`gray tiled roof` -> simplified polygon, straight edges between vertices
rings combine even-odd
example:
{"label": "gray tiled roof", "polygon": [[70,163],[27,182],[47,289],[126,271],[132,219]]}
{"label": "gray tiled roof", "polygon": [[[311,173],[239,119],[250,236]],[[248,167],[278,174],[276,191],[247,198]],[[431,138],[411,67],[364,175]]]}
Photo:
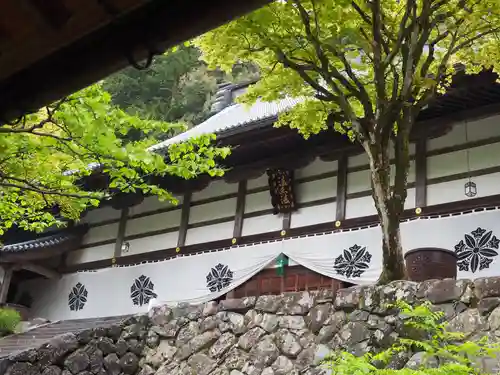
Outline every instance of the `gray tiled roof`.
{"label": "gray tiled roof", "polygon": [[258,101],[250,106],[239,104],[235,104],[225,108],[221,111],[200,124],[179,135],[164,141],[150,148],[152,151],[164,148],[171,144],[178,143],[197,136],[214,133],[217,134],[240,127],[245,127],[257,122],[275,118],[278,114],[287,110],[299,103],[302,99],[290,98],[280,100],[271,102]]}
{"label": "gray tiled roof", "polygon": [[32,250],[37,250],[62,244],[63,243],[68,242],[79,239],[85,234],[87,230],[87,226],[81,226],[76,228],[56,233],[24,242],[19,242],[11,244],[4,245],[3,247],[0,247],[0,252],[22,252]]}

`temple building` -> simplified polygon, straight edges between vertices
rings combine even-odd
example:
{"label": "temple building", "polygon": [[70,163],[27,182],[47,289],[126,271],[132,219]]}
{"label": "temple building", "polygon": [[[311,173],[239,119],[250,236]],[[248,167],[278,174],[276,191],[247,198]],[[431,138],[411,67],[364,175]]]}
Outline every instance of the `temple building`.
{"label": "temple building", "polygon": [[[12,231],[5,237],[0,259],[3,266],[0,302],[25,307],[24,315],[55,320],[81,319],[123,315],[145,312],[153,299],[165,303],[196,303],[217,299],[339,287],[376,282],[382,269],[381,234],[372,197],[368,161],[360,147],[334,131],[325,131],[305,141],[294,129],[272,127],[279,113],[295,105],[298,100],[290,99],[270,103],[258,102],[249,108],[233,102],[245,89],[245,84],[220,86],[212,117],[188,131],[153,147],[155,152],[161,152],[171,144],[205,133],[215,133],[219,144],[235,147],[225,163],[229,169],[221,179],[204,176],[188,181],[166,178],[159,181],[179,198],[179,205],[160,203],[156,197],[125,194],[117,196],[110,204],[90,211],[78,222],[63,230],[37,235]],[[450,90],[422,112],[412,134],[408,195],[402,225],[402,239],[405,252],[422,249],[452,252],[457,256],[458,278],[500,276],[499,246],[500,242],[500,143],[500,87],[494,74],[485,72],[474,76],[456,75]],[[89,186],[100,186],[104,179],[96,173],[87,180]],[[448,266],[434,259],[436,268]]]}

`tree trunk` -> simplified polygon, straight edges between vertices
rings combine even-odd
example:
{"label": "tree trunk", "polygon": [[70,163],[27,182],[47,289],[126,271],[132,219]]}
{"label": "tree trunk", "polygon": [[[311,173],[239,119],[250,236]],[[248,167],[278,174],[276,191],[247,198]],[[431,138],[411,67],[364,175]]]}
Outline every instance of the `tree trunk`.
{"label": "tree trunk", "polygon": [[[382,142],[374,142],[364,146],[369,158],[371,175],[372,191],[373,199],[379,216],[382,233],[383,269],[380,277],[377,283],[382,284],[395,280],[401,280],[407,278],[403,255],[400,228],[400,218],[404,208],[404,204],[406,197],[406,177],[409,167],[409,158],[401,154],[402,149],[396,150],[396,179],[404,177],[403,183],[395,183],[396,192],[391,185],[391,170],[388,144],[383,146]],[[398,148],[399,142],[395,140],[395,148]]]}

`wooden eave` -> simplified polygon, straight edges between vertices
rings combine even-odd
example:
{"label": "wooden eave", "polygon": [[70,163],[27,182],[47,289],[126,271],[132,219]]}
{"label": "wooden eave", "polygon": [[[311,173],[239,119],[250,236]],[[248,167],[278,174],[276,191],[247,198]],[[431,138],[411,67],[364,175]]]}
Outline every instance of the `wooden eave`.
{"label": "wooden eave", "polygon": [[[232,147],[232,153],[222,163],[228,170],[223,178],[228,182],[235,182],[245,179],[251,179],[259,176],[270,168],[287,168],[294,169],[303,167],[319,156],[324,160],[336,160],[340,155],[347,154],[353,155],[362,152],[361,146],[351,142],[347,137],[330,129],[313,136],[306,140],[295,130],[286,127],[278,128],[272,127],[276,118],[267,118],[251,124],[230,128],[218,134],[217,141],[219,145]],[[411,136],[415,140],[421,137],[432,138],[446,134],[456,122],[467,120],[471,121],[500,113],[500,84],[496,83],[496,75],[488,71],[474,76],[458,76],[449,92],[438,99],[420,114]],[[160,184],[175,194],[181,194],[187,191],[198,191],[207,187],[212,179],[208,176],[201,176],[197,179],[189,180],[170,176],[161,178],[155,178],[154,182]],[[86,180],[86,189],[105,189],[108,181],[107,177],[97,173]]]}
{"label": "wooden eave", "polygon": [[137,61],[145,58],[150,51],[157,54],[169,47],[200,34],[264,4],[266,0],[248,0],[244,1],[214,0],[200,2],[192,0],[50,0],[4,0],[0,14],[0,121],[12,121],[25,113],[34,111],[107,76],[117,70],[130,64],[130,57]]}
{"label": "wooden eave", "polygon": [[25,240],[21,242],[17,241],[5,244],[0,249],[0,263],[23,263],[29,261],[45,259],[61,255],[65,253],[76,249],[81,245],[83,237],[88,230],[87,226],[83,225],[51,233],[42,234],[33,239]]}

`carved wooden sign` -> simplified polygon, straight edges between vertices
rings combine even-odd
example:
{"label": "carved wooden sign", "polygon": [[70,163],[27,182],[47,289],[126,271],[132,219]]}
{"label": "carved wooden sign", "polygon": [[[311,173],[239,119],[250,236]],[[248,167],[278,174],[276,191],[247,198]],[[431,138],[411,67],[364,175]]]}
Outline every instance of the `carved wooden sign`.
{"label": "carved wooden sign", "polygon": [[288,213],[296,210],[296,204],[293,180],[293,170],[283,169],[273,169],[267,171],[272,204],[274,209],[274,214],[283,213]]}

